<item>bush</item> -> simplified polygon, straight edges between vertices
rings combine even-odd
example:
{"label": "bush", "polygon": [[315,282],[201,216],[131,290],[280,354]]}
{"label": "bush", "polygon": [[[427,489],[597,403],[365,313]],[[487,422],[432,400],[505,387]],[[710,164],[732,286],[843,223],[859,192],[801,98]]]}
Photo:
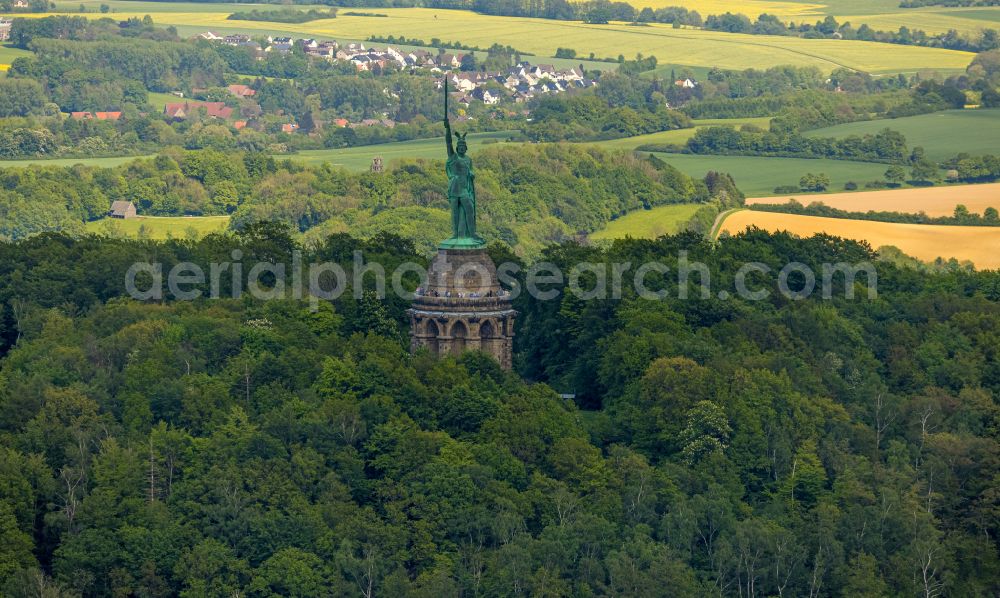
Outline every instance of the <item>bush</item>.
{"label": "bush", "polygon": [[773,192],[776,194],[793,194],[799,192],[799,187],[794,185],[783,185],[775,188]]}
{"label": "bush", "polygon": [[888,183],[884,181],[879,180],[877,181],[872,181],[865,183],[865,189],[884,189],[888,187]]}
{"label": "bush", "polygon": [[844,188],[845,190],[849,191],[853,191],[858,189],[858,184],[852,181],[850,181],[845,183]]}
{"label": "bush", "polygon": [[800,179],[800,186],[803,190],[819,192],[825,191],[830,185],[830,178],[825,174],[821,173],[817,174],[812,173],[808,173]]}

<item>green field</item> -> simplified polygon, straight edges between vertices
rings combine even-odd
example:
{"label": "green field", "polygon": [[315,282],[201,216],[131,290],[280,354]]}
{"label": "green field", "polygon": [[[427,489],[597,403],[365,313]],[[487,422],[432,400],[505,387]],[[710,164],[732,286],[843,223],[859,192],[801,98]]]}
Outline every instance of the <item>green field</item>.
{"label": "green field", "polygon": [[957,9],[939,13],[945,15],[971,19],[982,22],[989,27],[996,23],[1000,23],[1000,10],[987,8],[975,8],[973,9]]}
{"label": "green field", "polygon": [[1000,109],[979,109],[975,110],[955,110],[896,119],[858,122],[810,131],[807,135],[817,137],[839,137],[877,133],[887,127],[905,134],[909,148],[924,146],[929,158],[940,162],[963,152],[971,154],[1000,153]]}
{"label": "green field", "polygon": [[643,145],[650,144],[684,144],[695,134],[698,128],[714,126],[728,126],[739,127],[745,124],[751,124],[764,129],[768,128],[771,120],[768,116],[758,118],[732,119],[706,119],[693,121],[695,126],[691,128],[666,131],[631,137],[595,142],[582,142],[597,145],[609,150],[633,150]]}
{"label": "green field", "polygon": [[660,236],[679,232],[681,226],[690,219],[702,205],[696,204],[678,204],[661,206],[648,210],[640,210],[632,212],[609,223],[607,227],[590,235],[591,239],[596,241],[616,239],[628,237],[637,238],[656,238]]}
{"label": "green field", "polygon": [[733,176],[739,189],[749,197],[771,196],[775,187],[786,185],[797,185],[801,176],[809,172],[827,174],[832,182],[829,192],[841,192],[845,182],[854,181],[862,187],[864,182],[882,179],[887,166],[883,164],[820,159],[778,158],[743,156],[712,156],[656,153],[658,157],[692,177],[703,177],[709,171],[727,172]]}
{"label": "green field", "polygon": [[[307,150],[287,155],[276,155],[277,160],[287,158],[307,164],[329,163],[355,171],[368,170],[373,158],[380,155],[387,164],[393,160],[405,158],[444,158],[444,138],[433,138],[338,149]],[[596,145],[608,150],[632,150],[643,144],[682,144],[693,135],[698,127],[725,125],[739,126],[746,123],[766,128],[771,120],[767,117],[740,119],[710,119],[694,121],[695,128],[667,131],[626,138],[584,143]],[[474,133],[469,136],[471,154],[496,142],[503,142],[518,133],[515,132],[494,132],[490,133]]]}
{"label": "green field", "polygon": [[23,167],[34,165],[45,166],[58,166],[62,167],[80,164],[91,166],[109,168],[133,161],[138,159],[155,157],[152,155],[143,155],[141,156],[124,156],[89,158],[69,158],[47,159],[41,158],[17,160],[0,161],[0,168]]}
{"label": "green field", "polygon": [[[543,57],[552,56],[558,47],[574,48],[582,55],[613,56],[655,55],[661,62],[679,65],[741,69],[782,65],[815,66],[827,71],[845,67],[876,73],[915,72],[926,69],[962,71],[973,58],[973,54],[939,49],[841,40],[812,40],[781,36],[740,35],[694,29],[674,29],[668,25],[656,24],[644,27],[633,27],[623,23],[597,25],[575,22],[481,15],[467,11],[414,8],[410,9],[379,9],[387,18],[344,16],[301,24],[283,24],[263,22],[240,23],[238,29],[246,32],[277,33],[339,39],[365,39],[371,35],[402,35],[428,40],[436,38],[487,47],[497,42]],[[184,34],[211,29],[221,32],[234,29],[226,17],[233,11],[232,5],[177,3],[133,2],[106,0],[117,18],[150,14],[159,25],[175,25]],[[93,6],[101,2],[87,0],[84,5]],[[704,15],[712,13],[699,6]],[[96,19],[100,13],[87,13]]]}
{"label": "green field", "polygon": [[[369,169],[374,157],[381,156],[387,165],[390,161],[405,158],[432,158],[445,159],[445,149],[444,138],[431,138],[375,145],[362,146],[338,149],[307,150],[292,154],[275,156],[276,160],[287,158],[294,161],[309,164],[329,163],[356,171]],[[494,132],[492,133],[474,133],[469,135],[470,149],[472,153],[488,144],[484,141],[501,142],[511,136],[511,132]]]}
{"label": "green field", "polygon": [[32,55],[32,53],[28,51],[15,48],[8,45],[0,45],[0,65],[10,65],[16,58],[26,56]]}
{"label": "green field", "polygon": [[168,93],[150,92],[148,94],[148,102],[157,109],[162,110],[167,103],[178,102],[183,102],[183,99]]}
{"label": "green field", "polygon": [[206,216],[202,217],[141,217],[133,219],[113,219],[107,218],[86,223],[86,231],[89,233],[118,236],[138,237],[141,229],[150,239],[183,238],[199,238],[207,234],[226,230],[229,223],[229,216]]}

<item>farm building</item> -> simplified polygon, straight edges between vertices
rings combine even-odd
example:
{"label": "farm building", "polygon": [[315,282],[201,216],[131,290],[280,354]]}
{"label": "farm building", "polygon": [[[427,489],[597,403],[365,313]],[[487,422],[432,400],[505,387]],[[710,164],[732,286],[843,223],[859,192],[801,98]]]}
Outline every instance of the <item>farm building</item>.
{"label": "farm building", "polygon": [[136,209],[133,203],[129,201],[120,201],[122,200],[113,202],[107,216],[112,218],[127,219],[135,218],[137,215]]}
{"label": "farm building", "polygon": [[164,114],[169,117],[180,120],[186,119],[191,115],[193,111],[199,108],[204,108],[207,116],[225,120],[231,117],[233,113],[233,108],[227,106],[222,102],[185,102],[181,103],[167,103],[164,107]]}
{"label": "farm building", "polygon": [[233,95],[240,98],[251,97],[255,95],[256,91],[248,86],[243,84],[232,84],[227,87],[228,91]]}

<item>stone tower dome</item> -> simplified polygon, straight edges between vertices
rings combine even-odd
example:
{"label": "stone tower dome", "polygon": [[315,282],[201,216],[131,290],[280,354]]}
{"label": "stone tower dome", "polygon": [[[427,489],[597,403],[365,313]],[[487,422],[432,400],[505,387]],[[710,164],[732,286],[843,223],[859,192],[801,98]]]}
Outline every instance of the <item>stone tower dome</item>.
{"label": "stone tower dome", "polygon": [[481,350],[495,357],[503,368],[510,369],[512,365],[513,326],[517,312],[512,309],[510,295],[499,286],[495,264],[483,248],[473,249],[440,249],[430,265],[426,284],[419,288],[408,313],[411,319],[411,350],[425,347],[439,355],[456,355],[468,350]]}

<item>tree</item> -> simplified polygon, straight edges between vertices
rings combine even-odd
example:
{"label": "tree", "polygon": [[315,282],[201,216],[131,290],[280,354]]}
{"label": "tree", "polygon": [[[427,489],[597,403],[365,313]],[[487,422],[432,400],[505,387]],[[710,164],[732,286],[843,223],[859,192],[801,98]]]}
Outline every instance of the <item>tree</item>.
{"label": "tree", "polygon": [[981,99],[981,106],[985,108],[995,108],[1000,107],[1000,91],[991,87],[990,87],[982,92]]}
{"label": "tree", "polygon": [[847,574],[846,581],[841,595],[845,597],[870,598],[880,598],[889,594],[888,586],[878,572],[878,562],[872,555],[862,552],[854,557],[846,568]]}
{"label": "tree", "polygon": [[727,447],[732,430],[724,411],[717,405],[710,401],[698,401],[687,414],[687,425],[681,433],[682,453],[688,462],[693,463],[710,454],[723,451]]}
{"label": "tree", "polygon": [[886,171],[884,175],[885,178],[891,185],[898,186],[906,180],[906,172],[901,165],[891,165]]}
{"label": "tree", "polygon": [[824,173],[815,174],[811,173],[808,173],[800,179],[800,188],[807,191],[814,191],[818,192],[825,191],[831,184],[830,178]]}
{"label": "tree", "polygon": [[0,117],[25,116],[40,113],[48,101],[45,89],[36,81],[32,79],[13,78],[9,77],[0,80]]}
{"label": "tree", "polygon": [[939,179],[939,170],[937,164],[926,158],[922,158],[918,162],[914,164],[911,170],[911,174],[914,180],[922,182],[930,182]]}
{"label": "tree", "polygon": [[4,538],[0,545],[0,587],[4,586],[9,579],[17,572],[38,565],[31,553],[32,541],[29,535],[17,527],[17,522],[11,507],[4,502],[0,502],[0,538]]}
{"label": "tree", "polygon": [[468,72],[469,71],[475,71],[477,68],[477,60],[475,54],[470,51],[462,56],[460,63],[460,70]]}

